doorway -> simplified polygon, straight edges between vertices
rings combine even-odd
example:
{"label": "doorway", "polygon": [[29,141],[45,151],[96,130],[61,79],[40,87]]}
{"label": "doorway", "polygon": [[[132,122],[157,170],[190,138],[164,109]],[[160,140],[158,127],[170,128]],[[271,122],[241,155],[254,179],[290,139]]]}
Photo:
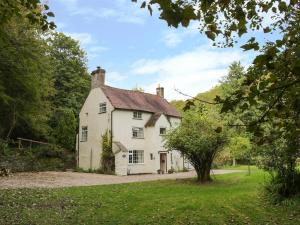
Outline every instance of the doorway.
{"label": "doorway", "polygon": [[168,172],[167,171],[167,153],[160,153],[160,170],[164,173]]}

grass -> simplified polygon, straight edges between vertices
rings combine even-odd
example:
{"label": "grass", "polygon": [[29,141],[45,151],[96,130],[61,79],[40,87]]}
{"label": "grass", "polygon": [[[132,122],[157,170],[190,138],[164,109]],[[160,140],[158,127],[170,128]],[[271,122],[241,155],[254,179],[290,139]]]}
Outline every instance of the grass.
{"label": "grass", "polygon": [[263,198],[260,193],[261,186],[267,175],[256,169],[252,169],[251,177],[241,173],[221,175],[217,175],[213,183],[201,185],[197,184],[192,179],[167,181],[157,181],[138,183],[100,186],[63,188],[59,189],[34,189],[0,190],[0,224],[43,224],[47,225],[56,224],[169,224],[249,224],[300,224],[300,199],[295,199],[294,204],[280,205],[272,205]]}

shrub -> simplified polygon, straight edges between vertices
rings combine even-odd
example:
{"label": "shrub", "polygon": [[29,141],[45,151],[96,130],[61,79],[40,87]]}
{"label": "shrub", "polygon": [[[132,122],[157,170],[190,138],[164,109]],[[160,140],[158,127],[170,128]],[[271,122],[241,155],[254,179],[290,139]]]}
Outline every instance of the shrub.
{"label": "shrub", "polygon": [[101,163],[101,171],[106,174],[114,174],[115,168],[115,157],[113,152],[112,151],[112,147],[107,130],[102,137],[102,144]]}
{"label": "shrub", "polygon": [[73,152],[65,150],[55,145],[45,145],[33,148],[25,148],[21,149],[9,147],[3,143],[3,140],[0,144],[0,168],[4,168],[9,169],[13,172],[39,171],[54,170],[64,170],[75,166],[75,156]]}

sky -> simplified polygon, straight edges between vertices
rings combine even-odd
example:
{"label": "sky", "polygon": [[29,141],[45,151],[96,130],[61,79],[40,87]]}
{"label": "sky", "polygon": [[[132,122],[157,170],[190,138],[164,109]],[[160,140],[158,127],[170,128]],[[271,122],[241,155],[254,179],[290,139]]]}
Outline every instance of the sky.
{"label": "sky", "polygon": [[169,100],[187,98],[174,90],[177,89],[191,96],[208,90],[217,85],[219,80],[227,74],[229,65],[236,60],[247,66],[251,63],[254,54],[243,52],[239,47],[224,49],[213,47],[211,42],[199,32],[197,23],[191,23],[189,27],[176,29],[168,27],[165,21],[159,20],[157,10],[152,17],[146,9],[140,9],[140,4],[133,3],[129,0],[48,0],[48,4],[55,15],[54,20],[57,26],[57,30],[79,41],[81,46],[87,53],[87,65],[90,72],[98,66],[106,70],[106,84],[120,88],[131,89],[137,86],[143,88],[146,92],[154,94],[158,84],[165,88],[165,97]]}

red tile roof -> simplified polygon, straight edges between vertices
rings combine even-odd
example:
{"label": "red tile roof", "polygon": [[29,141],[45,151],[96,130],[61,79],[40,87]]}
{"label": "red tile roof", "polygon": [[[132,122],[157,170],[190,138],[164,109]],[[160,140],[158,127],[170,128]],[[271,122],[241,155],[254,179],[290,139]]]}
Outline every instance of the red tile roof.
{"label": "red tile roof", "polygon": [[161,97],[156,95],[141,92],[137,91],[127,90],[116,88],[108,86],[102,86],[101,88],[108,99],[113,106],[118,109],[135,110],[156,113],[161,113],[165,114],[169,116],[177,117],[181,117],[179,113],[176,110],[168,101]]}

